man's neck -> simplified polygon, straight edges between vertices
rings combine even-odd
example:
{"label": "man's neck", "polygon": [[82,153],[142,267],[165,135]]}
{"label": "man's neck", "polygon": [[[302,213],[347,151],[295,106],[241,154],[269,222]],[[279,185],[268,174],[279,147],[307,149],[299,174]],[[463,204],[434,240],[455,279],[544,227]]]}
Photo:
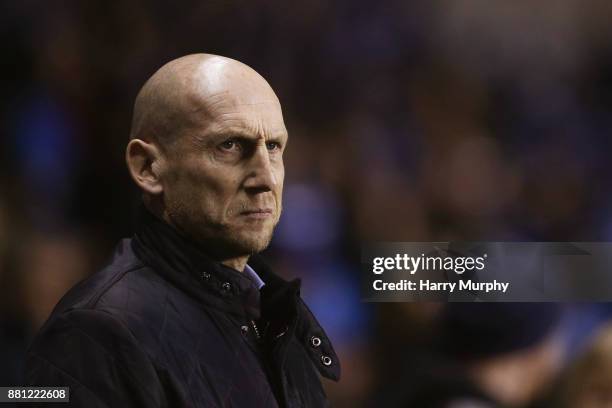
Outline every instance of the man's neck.
{"label": "man's neck", "polygon": [[220,263],[235,270],[239,272],[243,272],[249,257],[248,256],[244,256],[242,257],[234,258],[221,261]]}

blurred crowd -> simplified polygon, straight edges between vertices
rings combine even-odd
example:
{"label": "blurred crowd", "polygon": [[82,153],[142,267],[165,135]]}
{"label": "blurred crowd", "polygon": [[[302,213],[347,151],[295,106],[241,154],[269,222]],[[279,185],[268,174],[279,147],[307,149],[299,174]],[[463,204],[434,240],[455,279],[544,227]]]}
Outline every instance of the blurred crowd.
{"label": "blurred crowd", "polygon": [[[366,2],[353,0],[284,2],[279,0],[162,2],[158,0],[41,2],[0,0],[0,35],[2,43],[0,126],[0,385],[20,384],[23,356],[29,340],[68,288],[101,266],[119,238],[130,235],[139,198],[128,176],[123,160],[134,97],[140,86],[163,63],[188,53],[207,52],[235,58],[253,67],[267,79],[280,97],[290,137],[285,163],[284,213],[268,255],[279,272],[304,278],[302,293],[337,345],[343,365],[343,381],[328,390],[335,407],[407,406],[418,390],[439,382],[438,371],[460,370],[483,393],[504,388],[508,392],[496,397],[511,406],[524,406],[540,397],[553,406],[602,407],[612,398],[611,328],[594,338],[593,333],[612,316],[612,308],[605,304],[566,305],[562,308],[527,305],[505,308],[493,317],[486,304],[464,309],[480,323],[455,332],[441,329],[454,309],[437,304],[373,304],[360,302],[359,253],[364,241],[612,241],[612,56],[612,3],[602,0],[513,1],[509,2],[431,0]],[[455,341],[458,332],[475,339],[508,315],[509,321],[487,339],[501,346],[467,362],[439,344]],[[524,366],[495,359],[517,353],[542,369],[529,368],[532,388],[518,390],[509,375]],[[518,311],[540,330],[534,338],[507,340]]]}

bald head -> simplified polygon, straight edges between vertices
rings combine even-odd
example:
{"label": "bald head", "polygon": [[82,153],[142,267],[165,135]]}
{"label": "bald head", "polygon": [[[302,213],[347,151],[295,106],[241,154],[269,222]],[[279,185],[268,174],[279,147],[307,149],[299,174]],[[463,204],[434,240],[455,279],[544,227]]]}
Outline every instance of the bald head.
{"label": "bald head", "polygon": [[288,138],[279,101],[267,82],[251,68],[232,59],[206,54],[196,54],[177,59],[163,66],[148,80],[139,93],[136,100],[130,141],[126,149],[126,161],[133,179],[142,191],[145,204],[149,209],[174,227],[204,246],[207,252],[228,265],[241,272],[248,256],[265,248],[271,240],[273,230],[281,214],[284,173],[283,154]]}
{"label": "bald head", "polygon": [[245,105],[261,103],[271,103],[277,105],[280,112],[280,104],[275,94],[265,79],[250,67],[236,60],[211,54],[192,54],[170,61],[159,69],[142,87],[135,101],[130,139],[137,138],[156,142],[163,148],[170,146],[187,129],[202,125],[204,121],[212,119],[220,105]]}

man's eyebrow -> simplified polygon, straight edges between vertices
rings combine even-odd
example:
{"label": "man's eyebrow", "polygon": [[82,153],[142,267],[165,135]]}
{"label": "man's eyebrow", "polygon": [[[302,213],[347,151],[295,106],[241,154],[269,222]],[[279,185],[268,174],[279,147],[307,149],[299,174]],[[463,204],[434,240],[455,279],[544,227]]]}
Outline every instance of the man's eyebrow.
{"label": "man's eyebrow", "polygon": [[[258,140],[261,136],[241,131],[236,131],[229,130],[225,131],[219,132],[212,137],[216,140],[223,139],[239,139],[247,141],[254,141]],[[286,132],[279,132],[264,138],[269,141],[281,141],[285,140],[289,137]]]}
{"label": "man's eyebrow", "polygon": [[218,132],[213,136],[217,139],[233,138],[248,139],[254,140],[258,138],[258,136],[253,134],[242,131],[226,130],[224,131]]}

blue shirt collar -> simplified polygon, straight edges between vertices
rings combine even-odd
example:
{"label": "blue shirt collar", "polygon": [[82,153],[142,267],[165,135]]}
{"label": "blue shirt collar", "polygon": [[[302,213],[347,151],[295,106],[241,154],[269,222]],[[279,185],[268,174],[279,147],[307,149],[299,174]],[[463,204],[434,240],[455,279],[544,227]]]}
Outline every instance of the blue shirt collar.
{"label": "blue shirt collar", "polygon": [[247,264],[246,264],[244,269],[244,273],[253,281],[258,289],[261,289],[265,284],[261,279],[257,273]]}

